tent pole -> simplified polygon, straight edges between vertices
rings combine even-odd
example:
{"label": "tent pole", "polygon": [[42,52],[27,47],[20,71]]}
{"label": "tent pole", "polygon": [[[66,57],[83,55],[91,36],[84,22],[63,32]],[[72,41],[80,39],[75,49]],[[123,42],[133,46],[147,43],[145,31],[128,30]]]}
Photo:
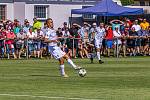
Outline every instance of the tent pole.
{"label": "tent pole", "polygon": [[107,24],[107,16],[104,16],[104,24]]}
{"label": "tent pole", "polygon": [[71,12],[70,24],[70,29],[72,26],[72,14]]}

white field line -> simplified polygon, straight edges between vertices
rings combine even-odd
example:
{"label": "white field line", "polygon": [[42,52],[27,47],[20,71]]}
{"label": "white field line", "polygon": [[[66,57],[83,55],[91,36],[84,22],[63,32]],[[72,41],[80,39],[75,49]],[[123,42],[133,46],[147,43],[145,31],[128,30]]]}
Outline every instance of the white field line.
{"label": "white field line", "polygon": [[60,97],[56,97],[44,96],[40,96],[30,95],[26,95],[12,94],[0,94],[0,96],[4,96],[17,97],[28,97],[35,98],[39,98],[52,99],[61,99],[59,100],[63,99],[74,100],[100,100],[98,99],[93,99],[79,98],[70,98]]}

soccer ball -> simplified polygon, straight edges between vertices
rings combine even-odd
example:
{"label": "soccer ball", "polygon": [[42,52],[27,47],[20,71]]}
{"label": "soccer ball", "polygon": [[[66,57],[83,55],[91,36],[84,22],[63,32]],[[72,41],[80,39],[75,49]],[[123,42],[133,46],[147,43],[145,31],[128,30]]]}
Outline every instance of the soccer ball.
{"label": "soccer ball", "polygon": [[79,70],[78,73],[80,77],[82,77],[86,76],[86,72],[87,73],[85,69],[84,70],[83,68]]}

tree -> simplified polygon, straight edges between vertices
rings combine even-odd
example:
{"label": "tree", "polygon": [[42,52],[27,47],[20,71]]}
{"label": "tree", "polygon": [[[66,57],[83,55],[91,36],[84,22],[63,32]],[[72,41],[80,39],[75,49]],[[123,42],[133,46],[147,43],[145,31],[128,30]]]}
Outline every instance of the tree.
{"label": "tree", "polygon": [[122,5],[126,6],[124,5],[130,5],[134,3],[134,0],[121,0]]}

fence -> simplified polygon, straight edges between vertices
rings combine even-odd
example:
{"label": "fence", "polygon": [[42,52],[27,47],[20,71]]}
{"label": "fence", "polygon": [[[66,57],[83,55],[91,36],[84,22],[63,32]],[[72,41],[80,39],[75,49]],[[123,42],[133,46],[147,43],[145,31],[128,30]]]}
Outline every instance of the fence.
{"label": "fence", "polygon": [[[135,39],[137,39],[135,40],[140,39],[147,39],[149,45],[150,47],[150,36],[125,36],[121,37],[117,37],[112,39],[118,41],[119,39],[123,39],[125,40],[132,39],[130,40]],[[74,50],[75,46],[74,48],[75,40],[81,40],[84,38],[78,38],[70,37],[72,38],[68,37],[66,37],[62,39],[69,39],[67,38],[72,39],[72,52],[74,56]],[[116,48],[117,46],[116,51],[116,55],[115,55],[118,59],[119,55],[119,45],[117,41],[116,43]],[[28,41],[30,40],[26,39],[25,41],[27,41],[26,48],[27,46],[26,50],[26,54],[27,54],[26,58],[29,59],[28,51],[29,52],[28,50],[30,49],[28,48],[29,46],[28,45]],[[83,39],[87,39],[89,38],[85,38]],[[63,37],[58,37],[61,38]],[[150,49],[150,48],[149,47],[149,49]]]}

